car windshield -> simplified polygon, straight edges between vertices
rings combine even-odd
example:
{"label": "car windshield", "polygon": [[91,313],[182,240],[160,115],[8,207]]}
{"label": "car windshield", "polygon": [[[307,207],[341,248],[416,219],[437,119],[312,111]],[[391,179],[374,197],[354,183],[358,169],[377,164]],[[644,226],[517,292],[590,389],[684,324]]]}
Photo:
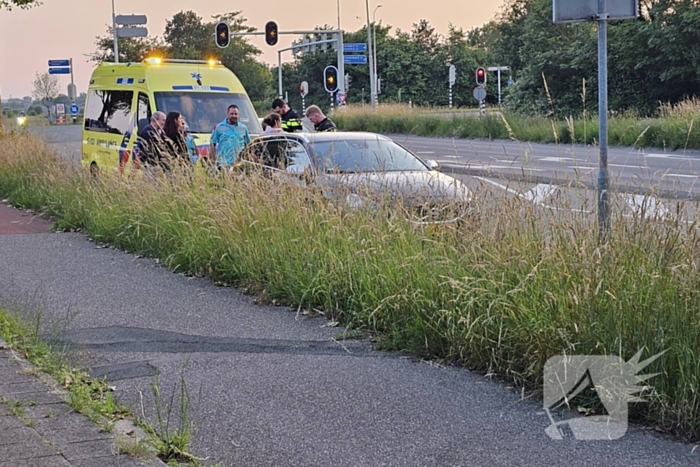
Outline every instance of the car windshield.
{"label": "car windshield", "polygon": [[340,139],[329,141],[317,141],[312,144],[316,161],[322,170],[326,172],[357,173],[365,172],[425,171],[429,169],[415,156],[391,140],[369,139]]}
{"label": "car windshield", "polygon": [[247,126],[248,130],[251,134],[261,134],[262,130],[257,116],[246,94],[211,92],[155,92],[156,109],[167,113],[171,111],[177,111],[181,113],[187,122],[192,133],[211,133],[215,125],[221,122],[226,118],[228,106],[235,103],[239,108],[239,121]]}

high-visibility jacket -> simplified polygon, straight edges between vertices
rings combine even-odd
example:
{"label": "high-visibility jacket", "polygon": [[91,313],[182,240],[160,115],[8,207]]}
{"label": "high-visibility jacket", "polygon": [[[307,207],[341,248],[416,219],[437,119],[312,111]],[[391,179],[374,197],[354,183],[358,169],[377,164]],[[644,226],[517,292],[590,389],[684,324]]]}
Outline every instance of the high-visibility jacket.
{"label": "high-visibility jacket", "polygon": [[289,132],[302,131],[303,129],[302,118],[296,111],[290,108],[285,114],[281,116],[281,128],[285,131]]}

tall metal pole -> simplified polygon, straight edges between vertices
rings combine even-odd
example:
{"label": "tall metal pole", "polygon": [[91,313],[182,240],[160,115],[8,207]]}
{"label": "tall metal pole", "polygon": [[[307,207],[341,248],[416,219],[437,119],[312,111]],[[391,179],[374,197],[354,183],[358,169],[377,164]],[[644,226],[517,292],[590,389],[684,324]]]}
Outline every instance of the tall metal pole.
{"label": "tall metal pole", "polygon": [[283,86],[282,88],[282,71],[281,54],[282,50],[278,51],[278,97],[280,98],[284,97],[282,95]]}
{"label": "tall metal pole", "polygon": [[375,101],[379,100],[378,99],[378,94],[379,90],[378,81],[377,55],[377,50],[376,27],[376,13],[377,9],[383,6],[382,4],[378,4],[375,8],[373,12],[372,26],[373,28],[373,52],[372,57],[374,69],[375,79],[375,90],[377,91],[377,95],[375,95]]}
{"label": "tall metal pole", "polygon": [[497,76],[498,74],[498,104],[500,107],[501,103],[501,67],[502,66],[498,65]]}
{"label": "tall metal pole", "polygon": [[608,119],[607,113],[608,109],[607,62],[607,0],[598,0],[598,34],[599,104],[599,142],[600,146],[598,184],[598,194],[599,228],[601,236],[605,236],[610,231],[609,194],[608,149]]}
{"label": "tall metal pole", "polygon": [[337,65],[338,73],[338,92],[345,94],[347,93],[345,79],[344,56],[344,49],[343,32],[339,29],[337,40],[337,55],[338,67]]}
{"label": "tall metal pole", "polygon": [[112,0],[112,15],[113,23],[114,45],[114,53],[115,63],[119,63],[118,40],[116,24],[116,17],[115,13],[114,0]]}
{"label": "tall metal pole", "polygon": [[337,0],[337,5],[338,23],[338,30],[342,29],[341,28],[340,15],[340,0]]}
{"label": "tall metal pole", "polygon": [[[375,110],[376,106],[375,100],[376,92],[376,79],[373,61],[371,55],[370,55],[369,59],[370,89],[370,101],[372,110]],[[372,36],[371,32],[370,23],[369,0],[366,0],[367,29],[368,41],[368,47],[370,54],[373,50]]]}

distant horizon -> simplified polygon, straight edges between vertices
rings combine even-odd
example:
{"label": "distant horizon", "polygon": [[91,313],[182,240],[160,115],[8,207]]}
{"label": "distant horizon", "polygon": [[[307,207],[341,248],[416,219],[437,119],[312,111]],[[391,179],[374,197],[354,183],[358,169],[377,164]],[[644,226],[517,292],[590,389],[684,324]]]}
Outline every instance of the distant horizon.
{"label": "distant horizon", "polygon": [[[0,90],[3,100],[31,96],[35,74],[48,72],[48,59],[73,59],[74,79],[78,94],[86,91],[90,75],[96,63],[89,61],[89,55],[96,50],[96,38],[106,35],[112,17],[111,0],[43,0],[43,4],[27,11],[15,7],[12,11],[0,10],[0,58],[4,66],[0,67]],[[163,37],[165,22],[179,12],[191,10],[208,22],[213,15],[237,10],[247,20],[245,24],[261,31],[268,20],[276,20],[281,30],[311,29],[325,25],[338,27],[338,0],[320,2],[309,9],[281,0],[269,0],[263,3],[254,3],[234,9],[220,6],[223,2],[216,0],[200,0],[194,9],[188,0],[170,0],[167,5],[131,0],[114,0],[116,15],[143,14],[148,18],[147,26],[150,37]],[[446,35],[450,23],[466,31],[482,25],[493,19],[505,0],[488,0],[469,2],[450,0],[428,3],[417,0],[376,0],[370,3],[370,21],[375,13],[377,23],[392,26],[393,35],[397,30],[408,31],[422,19],[426,19],[439,35]],[[341,11],[341,28],[347,32],[357,31],[366,26],[367,18],[366,4],[360,0],[339,0]],[[289,46],[298,36],[284,35],[276,47],[267,46],[262,36],[250,36],[249,42],[263,52],[256,60],[269,66],[277,64],[277,50]],[[59,93],[66,94],[71,75],[59,75]],[[292,60],[291,53],[285,52],[281,56],[284,63]],[[84,20],[79,24],[75,19],[78,14]]]}

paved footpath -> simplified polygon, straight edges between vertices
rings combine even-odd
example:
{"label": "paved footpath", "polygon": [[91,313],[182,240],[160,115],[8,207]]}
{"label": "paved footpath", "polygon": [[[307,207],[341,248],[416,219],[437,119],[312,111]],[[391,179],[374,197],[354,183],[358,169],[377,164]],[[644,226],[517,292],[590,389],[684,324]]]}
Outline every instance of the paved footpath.
{"label": "paved footpath", "polygon": [[[166,465],[157,458],[139,459],[116,453],[115,436],[136,430],[128,423],[120,423],[117,429],[110,433],[103,431],[100,426],[85,416],[73,410],[66,401],[67,393],[58,383],[45,375],[39,375],[28,362],[15,353],[4,340],[0,339],[0,467],[60,467],[65,466],[94,467]],[[51,223],[33,214],[12,208],[0,201],[0,235],[23,235],[50,232]]]}

